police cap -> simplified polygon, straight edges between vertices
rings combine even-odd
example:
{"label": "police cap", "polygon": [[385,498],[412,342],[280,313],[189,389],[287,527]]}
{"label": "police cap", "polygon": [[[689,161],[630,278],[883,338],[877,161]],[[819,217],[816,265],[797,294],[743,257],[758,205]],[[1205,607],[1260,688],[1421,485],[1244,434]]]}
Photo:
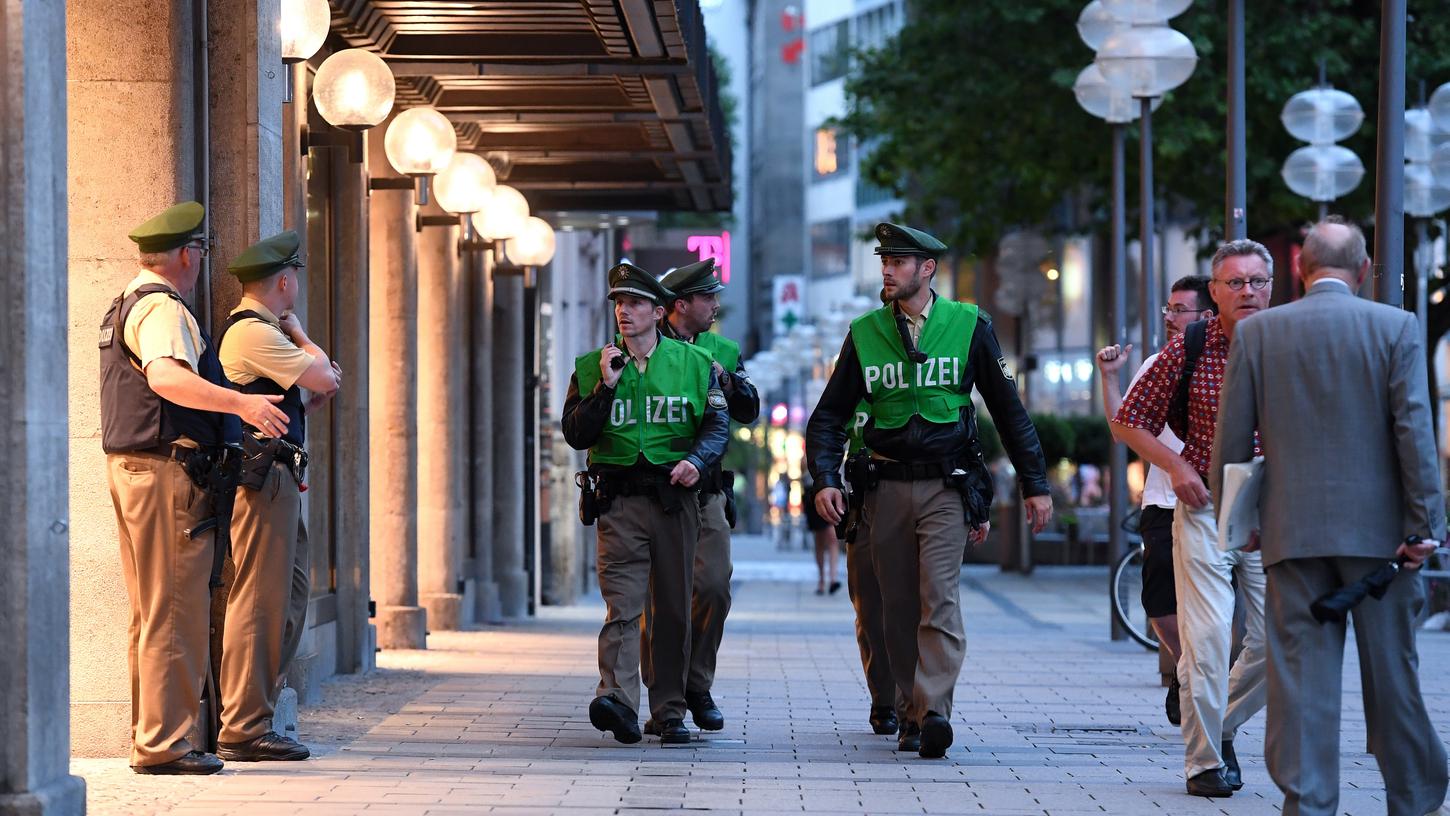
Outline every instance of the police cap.
{"label": "police cap", "polygon": [[658,305],[667,307],[674,294],[650,274],[641,268],[627,262],[621,262],[608,271],[609,298],[613,299],[619,295],[630,295],[650,300]]}
{"label": "police cap", "polygon": [[879,244],[874,253],[881,256],[896,256],[907,255],[936,259],[949,248],[931,234],[907,226],[884,222],[876,225],[875,234]]}
{"label": "police cap", "polygon": [[289,230],[257,242],[246,249],[229,264],[228,271],[242,283],[252,282],[266,278],[288,267],[300,267],[305,265],[299,259],[300,236],[294,231]]}
{"label": "police cap", "polygon": [[145,253],[166,252],[183,246],[193,240],[201,237],[201,228],[205,215],[205,207],[196,201],[187,201],[175,205],[141,224],[128,234],[129,239],[136,243],[140,252]]}
{"label": "police cap", "polygon": [[677,268],[663,277],[660,282],[677,297],[686,297],[697,294],[709,294],[721,292],[725,288],[716,275],[716,259],[712,257]]}

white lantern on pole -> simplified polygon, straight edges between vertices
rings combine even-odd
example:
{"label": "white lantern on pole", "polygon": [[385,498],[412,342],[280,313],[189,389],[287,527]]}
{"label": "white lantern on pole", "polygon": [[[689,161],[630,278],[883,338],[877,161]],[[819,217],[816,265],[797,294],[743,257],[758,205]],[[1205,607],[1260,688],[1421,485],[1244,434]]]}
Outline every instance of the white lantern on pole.
{"label": "white lantern on pole", "polygon": [[1076,26],[1079,36],[1088,47],[1095,51],[1099,49],[1106,38],[1120,28],[1126,27],[1128,23],[1110,13],[1102,0],[1091,0],[1080,13]]}
{"label": "white lantern on pole", "polygon": [[395,117],[386,130],[385,139],[385,153],[390,163],[398,173],[414,177],[435,175],[441,172],[450,164],[456,151],[456,134],[451,123],[441,112],[430,106],[407,109]]}
{"label": "white lantern on pole", "polygon": [[1357,132],[1364,119],[1364,113],[1359,103],[1352,95],[1340,90],[1325,87],[1307,90],[1293,95],[1286,103],[1281,113],[1281,120],[1288,132],[1299,140],[1312,144],[1331,144],[1342,140]]}
{"label": "white lantern on pole", "polygon": [[1298,195],[1320,202],[1334,201],[1358,187],[1365,171],[1361,160],[1349,149],[1339,145],[1329,144],[1315,144],[1302,147],[1292,153],[1286,160],[1280,173],[1288,187]]}
{"label": "white lantern on pole", "polygon": [[556,239],[554,230],[545,220],[529,215],[518,233],[508,240],[505,245],[505,252],[509,261],[518,266],[530,266],[537,267],[547,265],[554,256],[556,248]]}
{"label": "white lantern on pole", "polygon": [[1159,97],[1179,86],[1191,76],[1196,66],[1197,54],[1191,41],[1179,32],[1162,23],[1127,27],[1109,35],[1098,52],[1096,62],[1105,80],[1137,99]]}
{"label": "white lantern on pole", "polygon": [[1431,218],[1450,207],[1450,186],[1437,179],[1427,163],[1411,162],[1404,167],[1404,209],[1406,214],[1418,218]]}
{"label": "white lantern on pole", "polygon": [[1102,0],[1105,11],[1113,17],[1134,25],[1149,25],[1163,23],[1187,10],[1192,4],[1192,0]]}
{"label": "white lantern on pole", "polygon": [[475,153],[457,152],[442,172],[438,174],[433,183],[433,189],[438,205],[447,212],[459,214],[476,213],[488,203],[490,192],[496,183],[494,171],[485,159]]}
{"label": "white lantern on pole", "polygon": [[[1081,107],[1092,115],[1113,124],[1124,124],[1136,120],[1140,114],[1141,106],[1139,101],[1105,79],[1097,65],[1093,63],[1082,70],[1073,86],[1074,93]],[[1162,103],[1162,96],[1152,98],[1151,107],[1155,111]]]}
{"label": "white lantern on pole", "polygon": [[520,233],[529,215],[529,206],[526,199],[515,188],[505,185],[495,185],[484,206],[473,213],[472,220],[479,237],[485,240],[507,240]]}
{"label": "white lantern on pole", "polygon": [[313,87],[313,99],[321,116],[334,127],[351,130],[366,130],[385,120],[392,109],[396,89],[392,71],[380,57],[368,50],[355,48],[340,51],[328,57],[317,70]]}
{"label": "white lantern on pole", "polygon": [[1436,143],[1435,125],[1428,108],[1415,108],[1405,111],[1404,153],[1406,160],[1412,162],[1427,162],[1431,159]]}
{"label": "white lantern on pole", "polygon": [[281,38],[281,52],[284,63],[291,64],[308,60],[320,49],[330,28],[331,13],[328,0],[281,0],[279,12],[279,26]]}
{"label": "white lantern on pole", "polygon": [[1438,130],[1443,133],[1450,133],[1450,81],[1436,88],[1431,96],[1428,105],[1428,109]]}

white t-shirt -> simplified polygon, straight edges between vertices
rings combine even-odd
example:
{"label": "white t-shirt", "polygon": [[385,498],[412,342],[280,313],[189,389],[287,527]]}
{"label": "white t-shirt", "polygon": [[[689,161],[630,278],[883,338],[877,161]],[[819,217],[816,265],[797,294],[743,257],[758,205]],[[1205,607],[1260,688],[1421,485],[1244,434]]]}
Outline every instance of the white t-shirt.
{"label": "white t-shirt", "polygon": [[[1155,506],[1172,510],[1176,505],[1176,498],[1169,475],[1164,471],[1156,466],[1149,464],[1141,501],[1142,507]],[[1184,443],[1165,425],[1158,437],[1159,441],[1175,453],[1181,453]],[[1133,377],[1129,387],[1129,391],[1150,368],[1159,355],[1155,353],[1146,359]]]}

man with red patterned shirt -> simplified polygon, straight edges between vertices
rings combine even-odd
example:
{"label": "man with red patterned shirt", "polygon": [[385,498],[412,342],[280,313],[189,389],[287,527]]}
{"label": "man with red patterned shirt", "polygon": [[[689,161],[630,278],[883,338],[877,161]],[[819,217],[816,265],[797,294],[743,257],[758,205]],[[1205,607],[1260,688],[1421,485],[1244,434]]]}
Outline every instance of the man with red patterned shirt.
{"label": "man with red patterned shirt", "polygon": [[[1259,552],[1221,552],[1217,545],[1217,526],[1207,484],[1219,398],[1235,325],[1268,306],[1273,260],[1264,245],[1246,239],[1221,244],[1211,262],[1210,292],[1220,312],[1207,322],[1205,342],[1191,374],[1185,446],[1179,455],[1158,441],[1185,367],[1185,334],[1174,337],[1130,391],[1113,420],[1115,435],[1145,459],[1168,473],[1178,499],[1173,530],[1181,655],[1177,671],[1181,686],[1182,730],[1185,738],[1187,791],[1196,796],[1227,797],[1244,785],[1232,743],[1236,730],[1266,703],[1264,612],[1265,579]],[[1246,632],[1241,654],[1230,672],[1230,652],[1235,595],[1232,582],[1236,574],[1244,595]]]}

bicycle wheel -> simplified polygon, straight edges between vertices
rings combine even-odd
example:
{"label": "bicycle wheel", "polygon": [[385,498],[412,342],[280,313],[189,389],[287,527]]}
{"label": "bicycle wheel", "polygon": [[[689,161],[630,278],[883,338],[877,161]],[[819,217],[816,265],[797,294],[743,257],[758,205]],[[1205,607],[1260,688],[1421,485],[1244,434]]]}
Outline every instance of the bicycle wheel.
{"label": "bicycle wheel", "polygon": [[1141,602],[1142,582],[1143,550],[1141,546],[1131,549],[1120,559],[1114,569],[1110,598],[1114,617],[1132,639],[1152,651],[1156,651],[1159,647],[1156,635],[1150,624]]}

